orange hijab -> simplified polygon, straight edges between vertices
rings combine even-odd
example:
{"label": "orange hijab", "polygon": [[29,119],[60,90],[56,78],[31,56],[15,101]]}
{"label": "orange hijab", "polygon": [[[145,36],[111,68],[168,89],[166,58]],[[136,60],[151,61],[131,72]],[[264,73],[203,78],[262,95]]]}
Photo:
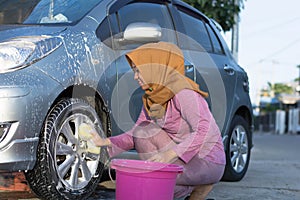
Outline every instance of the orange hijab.
{"label": "orange hijab", "polygon": [[199,85],[184,75],[185,74],[184,67],[184,59],[182,51],[175,45],[167,42],[160,42],[156,43],[150,43],[143,45],[132,51],[126,54],[126,58],[131,66],[135,65],[139,70],[141,75],[150,87],[150,90],[146,90],[143,96],[143,105],[151,119],[158,119],[164,116],[167,106],[168,101],[177,93],[184,89],[190,89],[196,91],[204,97],[208,97],[208,93],[204,92],[199,89]]}

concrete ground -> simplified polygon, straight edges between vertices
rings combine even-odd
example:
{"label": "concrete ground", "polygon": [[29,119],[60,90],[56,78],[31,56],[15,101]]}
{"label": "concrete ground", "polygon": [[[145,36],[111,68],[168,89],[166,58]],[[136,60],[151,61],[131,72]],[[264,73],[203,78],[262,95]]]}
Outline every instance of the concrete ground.
{"label": "concrete ground", "polygon": [[215,186],[214,190],[210,193],[209,197],[214,198],[217,200],[251,200],[255,199],[260,200],[295,200],[300,199],[300,135],[292,135],[288,134],[282,135],[278,135],[267,133],[256,133],[254,136],[254,146],[252,150],[252,155],[250,164],[246,176],[239,182],[221,182]]}

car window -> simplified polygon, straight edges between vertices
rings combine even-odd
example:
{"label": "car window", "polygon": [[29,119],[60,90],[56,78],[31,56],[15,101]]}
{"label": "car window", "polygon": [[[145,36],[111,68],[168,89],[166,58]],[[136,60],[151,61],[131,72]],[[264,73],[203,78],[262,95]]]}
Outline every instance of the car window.
{"label": "car window", "polygon": [[211,43],[205,24],[202,20],[190,15],[185,12],[179,10],[179,14],[182,20],[181,27],[182,25],[185,32],[180,34],[187,34],[184,39],[181,35],[180,44],[181,48],[188,49],[194,49],[201,50],[209,52],[212,52],[212,47]]}
{"label": "car window", "polygon": [[118,14],[119,24],[120,24],[121,32],[123,32],[128,25],[132,23],[139,22],[144,22],[151,23],[159,25],[162,29],[162,41],[173,42],[171,43],[176,43],[176,37],[173,26],[172,20],[170,16],[169,12],[165,4],[152,3],[140,2],[135,2],[137,3],[132,3],[125,6],[120,9],[117,14]]}
{"label": "car window", "polygon": [[54,24],[69,23],[73,23],[77,21],[83,17],[96,5],[103,0],[17,0],[15,1],[0,1],[0,24]]}
{"label": "car window", "polygon": [[116,14],[114,13],[105,18],[101,23],[97,29],[96,32],[97,37],[108,46],[111,48],[113,47],[113,39],[112,35],[115,35],[119,33],[120,32],[116,16]]}
{"label": "car window", "polygon": [[211,40],[213,45],[213,52],[219,54],[224,54],[224,51],[220,42],[212,28],[207,24],[206,25],[207,29]]}

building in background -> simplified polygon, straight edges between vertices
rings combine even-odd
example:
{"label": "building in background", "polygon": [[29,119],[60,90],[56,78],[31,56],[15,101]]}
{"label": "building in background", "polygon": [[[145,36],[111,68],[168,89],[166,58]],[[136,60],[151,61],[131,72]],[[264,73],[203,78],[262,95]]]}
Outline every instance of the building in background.
{"label": "building in background", "polygon": [[300,133],[300,102],[299,87],[298,82],[294,82],[286,83],[277,83],[273,84],[269,83],[267,87],[261,89],[258,98],[257,97],[258,103],[254,106],[255,120],[255,129],[260,131],[267,132],[273,132],[281,134],[286,133]]}

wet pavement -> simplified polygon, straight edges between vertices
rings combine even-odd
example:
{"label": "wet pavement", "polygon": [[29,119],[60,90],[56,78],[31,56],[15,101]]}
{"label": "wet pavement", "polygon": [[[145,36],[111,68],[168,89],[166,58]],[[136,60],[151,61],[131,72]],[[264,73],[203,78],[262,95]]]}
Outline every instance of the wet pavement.
{"label": "wet pavement", "polygon": [[[5,190],[1,190],[0,193],[0,200],[40,200],[33,192],[29,191],[15,191],[9,190],[11,191]],[[101,185],[99,185],[96,190],[94,194],[92,194],[88,200],[115,200],[115,190],[113,189],[106,188]]]}
{"label": "wet pavement", "polygon": [[[246,176],[239,182],[221,182],[215,185],[213,190],[208,197],[217,200],[251,200],[255,199],[260,200],[296,200],[300,199],[300,158],[299,154],[300,150],[300,135],[290,135],[292,134],[279,135],[268,133],[255,133],[254,138],[254,146],[252,152],[251,161]],[[93,195],[88,200],[115,200],[115,195],[114,184],[109,181],[100,183]],[[0,200],[39,200],[31,191],[0,191]]]}
{"label": "wet pavement", "polygon": [[[16,182],[19,182],[19,180],[16,181],[16,177],[15,179],[8,180],[11,182],[15,182],[15,184],[8,186],[10,187],[5,187],[5,185],[0,186],[0,200],[41,200],[31,191],[30,191],[29,187],[24,184],[16,184]],[[88,200],[115,200],[115,183],[111,181],[105,181],[100,183],[96,189],[96,191],[92,194]],[[13,177],[16,173],[10,175],[6,172],[3,176],[3,173],[0,173],[1,178],[2,177],[9,177],[7,176]],[[17,173],[18,175],[16,176],[22,176],[21,173]]]}

